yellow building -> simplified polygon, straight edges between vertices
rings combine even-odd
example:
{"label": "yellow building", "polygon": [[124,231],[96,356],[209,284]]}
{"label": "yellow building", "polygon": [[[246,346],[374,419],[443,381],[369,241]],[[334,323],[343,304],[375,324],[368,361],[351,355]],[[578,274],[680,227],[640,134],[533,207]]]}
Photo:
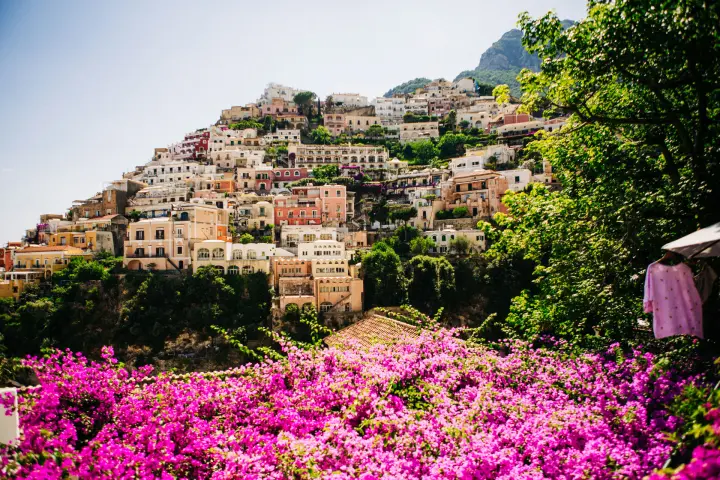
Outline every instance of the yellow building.
{"label": "yellow building", "polygon": [[92,258],[92,254],[83,252],[80,248],[69,246],[31,246],[13,251],[13,271],[26,270],[37,272],[41,272],[45,278],[49,278],[52,274],[65,268],[74,257],[83,257],[87,259]]}
{"label": "yellow building", "polygon": [[0,298],[13,298],[17,300],[27,285],[32,284],[38,284],[43,276],[43,272],[31,271],[12,271],[10,272],[4,272],[3,277],[0,281]]}

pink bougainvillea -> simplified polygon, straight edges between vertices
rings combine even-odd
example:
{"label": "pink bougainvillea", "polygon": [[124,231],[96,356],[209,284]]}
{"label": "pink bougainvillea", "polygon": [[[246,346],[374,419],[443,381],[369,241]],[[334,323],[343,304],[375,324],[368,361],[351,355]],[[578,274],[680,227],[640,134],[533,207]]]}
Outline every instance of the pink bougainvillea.
{"label": "pink bougainvillea", "polygon": [[289,347],[287,360],[248,365],[220,374],[193,374],[181,379],[161,375],[151,380],[146,368],[131,374],[116,364],[109,349],[100,363],[89,362],[80,355],[62,351],[47,360],[31,359],[26,363],[36,370],[43,388],[20,396],[21,421],[24,435],[19,444],[2,450],[3,467],[16,478],[149,478],[282,479],[286,478],[379,479],[587,479],[644,478],[668,458],[671,447],[662,432],[674,429],[676,421],[664,408],[684,384],[655,368],[652,356],[636,353],[618,360],[612,351],[607,355],[570,356],[521,344],[510,344],[507,355],[471,346],[444,332],[425,335],[407,344],[360,349],[305,351]]}

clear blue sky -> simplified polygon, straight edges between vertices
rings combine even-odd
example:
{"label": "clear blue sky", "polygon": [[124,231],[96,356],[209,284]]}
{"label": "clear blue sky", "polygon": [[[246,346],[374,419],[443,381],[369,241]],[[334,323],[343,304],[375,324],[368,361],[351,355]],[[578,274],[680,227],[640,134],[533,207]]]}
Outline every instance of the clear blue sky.
{"label": "clear blue sky", "polygon": [[585,15],[584,0],[460,0],[447,3],[430,0],[340,1],[160,1],[0,0],[0,191],[0,243],[17,239],[45,213],[64,213],[74,199],[87,198],[127,170],[150,160],[153,148],[167,146],[192,130],[216,122],[222,108],[254,101],[270,81],[315,91],[322,97],[332,92],[357,92],[376,97],[397,84],[419,76],[453,78],[459,71],[476,67],[481,53],[516,23],[518,13],[526,10],[537,16],[554,9],[562,18],[580,19]]}

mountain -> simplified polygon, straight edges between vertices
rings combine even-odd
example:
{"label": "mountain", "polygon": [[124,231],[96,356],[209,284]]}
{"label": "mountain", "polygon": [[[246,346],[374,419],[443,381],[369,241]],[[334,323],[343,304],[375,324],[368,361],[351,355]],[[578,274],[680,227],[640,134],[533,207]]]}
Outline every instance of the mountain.
{"label": "mountain", "polygon": [[[533,71],[538,71],[540,67],[540,61],[537,55],[528,53],[522,45],[522,32],[517,29],[512,29],[505,34],[481,55],[479,63],[475,69],[463,71],[454,80],[468,76],[474,78],[481,83],[496,84],[508,84],[515,95],[520,95],[520,86],[516,79],[517,74],[525,67]],[[563,28],[568,28],[576,22],[570,20],[562,20]]]}
{"label": "mountain", "polygon": [[419,77],[401,84],[391,89],[383,95],[388,98],[396,94],[401,94],[412,93],[418,88],[420,88],[432,81],[429,78]]}

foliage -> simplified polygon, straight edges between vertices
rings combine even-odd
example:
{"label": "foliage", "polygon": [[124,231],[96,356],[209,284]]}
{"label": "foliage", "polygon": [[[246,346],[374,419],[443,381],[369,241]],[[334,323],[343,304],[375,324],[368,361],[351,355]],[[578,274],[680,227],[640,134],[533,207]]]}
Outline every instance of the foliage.
{"label": "foliage", "polygon": [[506,104],[510,102],[511,98],[511,94],[510,89],[508,85],[497,85],[493,90],[492,95],[495,99],[498,104]]}
{"label": "foliage", "polygon": [[381,125],[371,125],[365,132],[365,137],[367,138],[376,139],[381,138],[385,136],[386,132],[385,128]]}
{"label": "foliage", "polygon": [[[420,141],[410,142],[406,144],[405,149],[410,148],[411,156],[414,159],[416,164],[425,165],[429,164],[432,160],[440,155],[439,150],[431,140],[422,140]],[[408,158],[407,153],[405,158]]]}
{"label": "foliage", "polygon": [[230,124],[229,128],[233,130],[241,130],[248,129],[263,130],[263,124],[251,119],[243,120],[238,122]]}
{"label": "foliage", "polygon": [[434,243],[430,237],[420,236],[415,238],[410,241],[410,252],[414,255],[426,255],[431,249],[436,247],[435,243]]}
{"label": "foliage", "polygon": [[401,205],[393,205],[390,210],[389,215],[389,220],[396,222],[400,221],[402,222],[406,222],[413,218],[417,217],[417,209],[411,206]]}
{"label": "foliage", "polygon": [[329,130],[325,127],[321,125],[315,129],[310,132],[310,137],[315,144],[321,144],[326,145],[332,143],[332,136]]}
{"label": "foliage", "polygon": [[417,114],[413,112],[406,112],[403,117],[403,123],[417,123],[434,121],[438,120],[436,116]]}
{"label": "foliage", "polygon": [[294,103],[298,106],[299,112],[309,118],[313,112],[313,104],[316,98],[316,94],[312,92],[308,91],[304,91],[296,94],[293,98]]}
{"label": "foliage", "polygon": [[252,243],[255,241],[254,236],[249,233],[243,233],[238,240],[239,243],[243,244],[247,244]]}
{"label": "foliage", "polygon": [[470,250],[471,246],[470,241],[464,236],[458,236],[449,242],[449,249],[455,253],[459,255],[463,255],[467,254]]}
{"label": "foliage", "polygon": [[390,306],[404,303],[405,289],[405,281],[402,268],[402,263],[397,253],[388,245],[384,242],[376,242],[370,251],[362,256],[362,273],[363,271],[366,309],[375,306]]}
{"label": "foliage", "polygon": [[280,337],[286,358],[220,372],[197,373],[182,379],[165,374],[152,378],[148,367],[130,373],[115,360],[111,347],[103,350],[102,361],[97,364],[74,352],[57,352],[45,359],[32,358],[24,363],[36,373],[42,389],[19,396],[19,416],[24,434],[17,446],[0,446],[7,474],[14,478],[158,478],[172,476],[180,478],[382,478],[389,470],[406,479],[468,478],[485,479],[570,478],[580,471],[585,479],[642,478],[663,462],[672,447],[662,433],[678,424],[664,406],[687,382],[657,371],[653,357],[632,353],[618,363],[614,350],[604,355],[570,356],[517,343],[507,345],[505,352],[493,352],[458,340],[449,333],[426,331],[414,340],[403,340],[400,345],[378,345],[371,349],[353,348],[303,351]]}
{"label": "foliage", "polygon": [[433,257],[421,255],[412,258],[406,265],[406,275],[408,279],[408,300],[411,305],[424,311],[434,311],[443,306],[444,299],[452,297],[455,290],[455,277],[453,267],[445,257]]}
{"label": "foliage", "polygon": [[452,217],[455,218],[462,218],[469,217],[470,213],[468,207],[464,206],[461,206],[453,208],[452,213]]}
{"label": "foliage", "polygon": [[463,134],[445,133],[439,140],[437,146],[439,152],[439,156],[444,159],[462,156],[465,154],[465,144],[467,141],[467,136]]}
{"label": "foliage", "polygon": [[338,166],[334,164],[330,164],[328,165],[322,165],[314,167],[312,170],[313,179],[323,179],[328,180],[340,176],[340,170]]}
{"label": "foliage", "polygon": [[451,210],[440,210],[436,212],[436,219],[441,220],[449,219],[454,218],[453,215],[453,211]]}
{"label": "foliage", "polygon": [[406,94],[413,93],[419,88],[423,88],[427,84],[431,82],[429,78],[422,77],[407,81],[393,88],[386,92],[383,96],[389,98],[397,94]]}

